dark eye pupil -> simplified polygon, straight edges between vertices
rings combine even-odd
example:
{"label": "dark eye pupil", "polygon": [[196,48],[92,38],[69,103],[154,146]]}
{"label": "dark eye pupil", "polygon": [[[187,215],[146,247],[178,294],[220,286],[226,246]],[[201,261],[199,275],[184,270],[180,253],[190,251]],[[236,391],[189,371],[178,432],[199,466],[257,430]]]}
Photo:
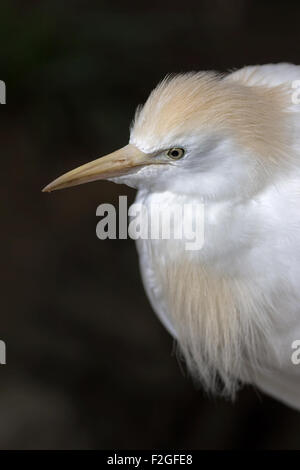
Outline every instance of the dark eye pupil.
{"label": "dark eye pupil", "polygon": [[172,156],[175,157],[179,156],[179,152],[177,150],[173,150],[171,153]]}

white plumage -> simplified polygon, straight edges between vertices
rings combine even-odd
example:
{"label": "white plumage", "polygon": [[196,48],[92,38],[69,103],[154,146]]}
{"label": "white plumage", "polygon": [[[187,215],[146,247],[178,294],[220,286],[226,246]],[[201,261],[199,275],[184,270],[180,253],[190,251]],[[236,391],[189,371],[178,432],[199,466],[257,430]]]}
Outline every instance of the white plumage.
{"label": "white plumage", "polygon": [[[148,206],[156,202],[162,207],[202,201],[205,209],[205,237],[203,249],[196,251],[185,251],[183,240],[137,240],[141,269],[145,287],[153,308],[165,326],[177,340],[190,369],[208,391],[234,396],[237,388],[243,382],[254,384],[271,395],[300,410],[300,366],[292,363],[292,343],[300,337],[300,105],[293,102],[293,81],[300,80],[300,67],[289,64],[278,64],[243,68],[225,76],[207,72],[177,75],[166,79],[153,91],[143,108],[139,108],[131,129],[130,144],[119,151],[68,173],[48,186],[47,191],[104,178],[138,188],[137,200]],[[166,151],[171,148],[184,149],[184,157],[178,160],[169,159]]]}

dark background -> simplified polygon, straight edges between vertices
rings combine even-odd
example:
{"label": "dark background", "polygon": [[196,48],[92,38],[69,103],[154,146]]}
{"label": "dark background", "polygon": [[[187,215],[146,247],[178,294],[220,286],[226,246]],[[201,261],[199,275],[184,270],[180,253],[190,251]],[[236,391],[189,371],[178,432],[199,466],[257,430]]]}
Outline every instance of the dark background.
{"label": "dark background", "polygon": [[247,0],[168,2],[114,1],[0,1],[0,78],[7,84],[7,105],[1,107],[0,128],[1,162],[1,225],[2,249],[0,338],[7,343],[7,365],[0,367],[0,449],[72,448],[93,449],[187,448],[198,449],[300,449],[300,414],[248,387],[239,394],[235,403],[209,398],[197,389],[178,363],[171,338],[153,314],[142,288],[134,242],[130,240],[99,241],[95,234],[97,206],[103,202],[117,204],[119,194],[127,194],[133,202],[135,191],[107,182],[95,183],[50,195],[40,193],[41,188],[63,172],[126,144],[128,140],[128,128],[136,107],[166,73],[207,69],[227,70],[245,65],[284,61],[300,63],[300,3],[252,2]]}

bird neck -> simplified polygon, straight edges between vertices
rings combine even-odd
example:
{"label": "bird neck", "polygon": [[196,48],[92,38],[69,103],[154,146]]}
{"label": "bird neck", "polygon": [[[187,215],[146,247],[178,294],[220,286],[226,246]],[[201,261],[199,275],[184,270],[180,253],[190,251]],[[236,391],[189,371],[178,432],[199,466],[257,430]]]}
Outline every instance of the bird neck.
{"label": "bird neck", "polygon": [[[138,192],[136,202],[146,208],[145,214],[149,217],[150,225],[161,224],[162,219],[166,216],[175,222],[171,225],[170,240],[165,239],[161,240],[172,249],[176,246],[175,254],[186,250],[186,256],[194,258],[202,259],[207,262],[216,258],[216,255],[222,256],[227,256],[232,251],[247,245],[247,239],[246,235],[250,227],[253,236],[253,221],[255,218],[255,212],[256,206],[253,199],[244,199],[238,198],[219,201],[204,201],[200,198],[184,195],[179,195],[170,191],[156,192],[150,192],[143,190]],[[203,243],[196,250],[190,249],[186,249],[185,227],[189,224],[193,231],[203,231]],[[155,214],[159,211],[161,218],[152,217],[151,214]],[[180,217],[171,218],[180,211]],[[182,239],[176,236],[181,233]],[[199,219],[195,217],[200,214]],[[153,232],[158,233],[159,229]],[[200,212],[196,212],[198,208]]]}

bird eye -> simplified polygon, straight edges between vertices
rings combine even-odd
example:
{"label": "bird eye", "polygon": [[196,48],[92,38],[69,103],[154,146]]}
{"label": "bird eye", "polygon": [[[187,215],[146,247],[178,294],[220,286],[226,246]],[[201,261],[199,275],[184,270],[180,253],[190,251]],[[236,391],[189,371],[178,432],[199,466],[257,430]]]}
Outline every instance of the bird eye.
{"label": "bird eye", "polygon": [[167,156],[175,160],[177,160],[183,157],[184,155],[184,150],[181,148],[172,148],[167,151]]}

